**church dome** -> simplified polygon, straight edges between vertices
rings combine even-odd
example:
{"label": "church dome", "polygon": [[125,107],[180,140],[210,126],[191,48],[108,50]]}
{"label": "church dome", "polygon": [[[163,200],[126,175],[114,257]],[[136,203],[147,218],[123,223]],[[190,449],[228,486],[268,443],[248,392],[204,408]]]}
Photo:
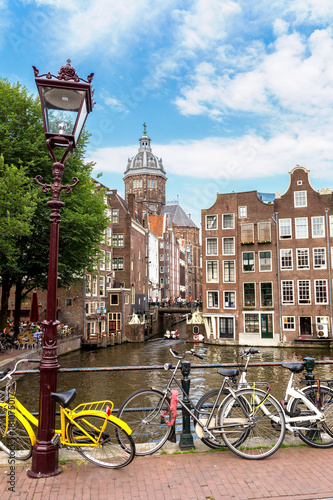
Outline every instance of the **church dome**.
{"label": "church dome", "polygon": [[144,174],[161,176],[166,179],[166,173],[162,163],[162,159],[153,154],[150,143],[151,141],[147,134],[145,124],[144,129],[143,136],[139,140],[140,146],[136,155],[128,159],[127,167],[124,173],[124,180],[130,176]]}

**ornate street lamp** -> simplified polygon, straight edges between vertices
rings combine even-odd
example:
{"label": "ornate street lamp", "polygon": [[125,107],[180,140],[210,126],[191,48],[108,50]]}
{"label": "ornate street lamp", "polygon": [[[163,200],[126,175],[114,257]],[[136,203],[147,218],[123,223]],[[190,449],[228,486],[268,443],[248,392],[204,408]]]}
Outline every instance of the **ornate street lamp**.
{"label": "ornate street lamp", "polygon": [[[57,357],[57,326],[60,322],[56,320],[57,298],[58,258],[60,211],[64,204],[60,199],[61,192],[64,188],[66,193],[70,193],[73,187],[79,182],[77,178],[72,179],[73,185],[61,185],[65,162],[71,157],[76,146],[88,114],[93,108],[93,92],[91,84],[93,73],[89,75],[86,81],[79,78],[69,59],[66,65],[61,67],[58,77],[49,73],[41,76],[34,66],[35,81],[40,95],[46,141],[53,164],[52,168],[53,184],[44,184],[41,176],[37,176],[34,180],[42,187],[43,193],[51,189],[52,199],[46,203],[51,210],[50,223],[51,221],[46,320],[42,322],[44,330],[43,353],[40,365],[40,386],[39,421],[37,441],[33,448],[32,467],[28,471],[28,475],[35,478],[55,476],[63,470],[58,465],[58,448],[52,441],[55,429],[55,404],[50,397],[51,392],[55,392],[57,388],[57,372],[59,367]],[[61,160],[57,162],[54,151],[56,147],[65,148]]]}

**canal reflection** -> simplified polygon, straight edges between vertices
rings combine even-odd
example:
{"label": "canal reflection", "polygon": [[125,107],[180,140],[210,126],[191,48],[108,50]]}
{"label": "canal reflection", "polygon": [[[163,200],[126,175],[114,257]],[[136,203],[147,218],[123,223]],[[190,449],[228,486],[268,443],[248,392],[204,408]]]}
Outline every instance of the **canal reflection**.
{"label": "canal reflection", "polygon": [[[109,372],[87,373],[58,373],[58,391],[66,390],[76,387],[78,394],[76,404],[86,401],[95,401],[103,399],[111,399],[117,409],[126,397],[136,390],[152,386],[163,387],[170,374],[162,370],[146,371]],[[59,357],[59,363],[61,367],[90,367],[140,365],[162,365],[167,362],[175,363],[169,351],[172,346],[181,353],[189,349],[194,345],[183,340],[166,340],[162,338],[155,339],[141,344],[125,344],[93,351],[80,350]],[[291,361],[295,355],[300,361],[306,356],[311,356],[318,360],[331,360],[332,351],[326,348],[315,349],[297,348],[261,348],[261,353],[252,358],[252,362],[268,362]],[[247,380],[266,381],[271,382],[272,394],[280,400],[284,397],[284,391],[291,372],[278,366],[270,367],[250,367]],[[190,374],[191,380],[191,392],[195,401],[209,390],[220,386],[222,379],[215,368],[208,369],[193,369]],[[239,353],[244,349],[231,346],[223,346],[195,344],[196,351],[205,356],[204,363],[232,363],[240,361]],[[18,394],[21,401],[31,410],[38,411],[39,375],[27,375],[18,381]],[[315,376],[325,379],[333,378],[333,365],[316,366]],[[178,328],[181,338],[185,338],[185,322]],[[196,358],[186,358],[197,365],[201,361]]]}

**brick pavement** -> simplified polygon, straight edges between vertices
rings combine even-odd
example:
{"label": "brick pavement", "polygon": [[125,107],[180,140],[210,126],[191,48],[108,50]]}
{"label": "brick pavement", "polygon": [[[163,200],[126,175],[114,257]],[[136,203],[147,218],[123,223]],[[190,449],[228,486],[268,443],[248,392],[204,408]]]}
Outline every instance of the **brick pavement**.
{"label": "brick pavement", "polygon": [[26,466],[16,465],[15,494],[7,491],[8,466],[0,466],[0,490],[1,500],[17,499],[25,500],[172,500],[281,499],[312,500],[333,498],[333,449],[320,450],[304,446],[300,447],[281,449],[271,457],[262,461],[250,461],[239,458],[228,451],[221,451],[155,455],[148,457],[138,457],[126,468],[118,470],[103,469],[88,463],[67,461],[63,466],[63,473],[56,477],[38,480],[29,478],[26,474]]}

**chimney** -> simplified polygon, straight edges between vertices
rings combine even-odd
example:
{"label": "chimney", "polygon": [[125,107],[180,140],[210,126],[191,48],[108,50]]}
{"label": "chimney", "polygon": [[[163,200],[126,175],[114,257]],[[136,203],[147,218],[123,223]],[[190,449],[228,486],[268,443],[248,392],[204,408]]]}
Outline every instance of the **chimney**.
{"label": "chimney", "polygon": [[144,224],[143,223],[143,206],[142,202],[138,202],[137,206],[138,212],[138,217],[139,221],[143,227]]}
{"label": "chimney", "polygon": [[131,193],[129,193],[128,196],[128,209],[130,213],[132,218],[135,219],[135,194]]}

